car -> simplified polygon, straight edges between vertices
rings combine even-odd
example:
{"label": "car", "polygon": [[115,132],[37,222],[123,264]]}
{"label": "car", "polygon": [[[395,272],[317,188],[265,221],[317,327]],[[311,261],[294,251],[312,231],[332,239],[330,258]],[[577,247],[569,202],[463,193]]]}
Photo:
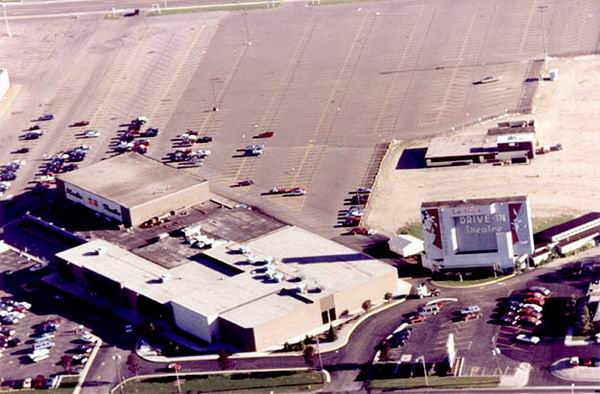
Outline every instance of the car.
{"label": "car", "polygon": [[21,384],[21,388],[24,389],[30,389],[32,386],[32,378],[25,378]]}
{"label": "car", "polygon": [[21,147],[23,148],[20,148],[13,153],[20,154],[24,154],[29,152],[30,150],[30,149],[26,147]]}
{"label": "car", "polygon": [[523,325],[538,326],[543,323],[542,322],[540,319],[533,318],[535,317],[523,316],[525,317],[521,317],[518,319],[518,323]]}
{"label": "car", "polygon": [[515,341],[535,345],[539,343],[540,342],[540,338],[536,336],[528,334],[522,333],[515,336]]}
{"label": "car", "polygon": [[545,299],[546,296],[543,294],[539,292],[528,290],[524,293],[524,298],[540,298]]}
{"label": "car", "polygon": [[81,120],[83,121],[78,121],[70,125],[70,127],[79,127],[86,126],[90,124],[90,122],[86,120]]}
{"label": "car", "polygon": [[579,357],[575,356],[571,357],[570,356],[569,363],[572,367],[577,366],[578,366],[580,361],[579,362]]}
{"label": "car", "polygon": [[518,317],[531,317],[539,320],[540,319],[543,317],[542,313],[529,309],[523,309],[518,312]]}
{"label": "car", "polygon": [[95,130],[88,130],[84,132],[84,137],[89,138],[94,138],[99,137],[101,133],[99,131]]}
{"label": "car", "polygon": [[72,356],[72,359],[75,365],[84,365],[88,360],[89,359],[87,355],[83,353],[79,353]]}
{"label": "car", "polygon": [[466,321],[479,319],[482,315],[482,314],[478,312],[474,312],[474,313],[463,314],[462,316],[462,320]]}
{"label": "car", "polygon": [[254,181],[250,179],[248,179],[244,180],[238,181],[237,186],[241,187],[245,186],[249,186],[254,184]]}
{"label": "car", "polygon": [[581,366],[592,366],[593,364],[593,362],[591,358],[587,357],[582,357],[581,359],[580,357],[579,364]]}
{"label": "car", "polygon": [[352,217],[350,216],[358,217],[362,217],[364,214],[364,210],[359,208],[360,207],[352,206],[345,212],[344,211],[344,216],[347,217]]}
{"label": "car", "polygon": [[516,325],[518,321],[518,320],[510,316],[501,316],[499,319],[500,323],[504,324],[505,325]]}
{"label": "car", "polygon": [[1,335],[5,335],[12,336],[16,334],[16,330],[10,328],[4,327],[0,327],[0,333]]}
{"label": "car", "polygon": [[497,82],[501,79],[499,77],[491,76],[487,76],[479,80],[473,82],[474,85],[487,84]]}
{"label": "car", "polygon": [[159,135],[160,134],[160,130],[157,128],[147,128],[142,134],[143,137],[155,137]]}
{"label": "car", "polygon": [[351,196],[351,203],[354,204],[365,204],[367,203],[369,198],[369,194],[356,194]]}
{"label": "car", "polygon": [[360,187],[355,191],[359,194],[366,194],[371,193],[371,188],[365,187]]}
{"label": "car", "polygon": [[45,114],[37,118],[37,121],[46,121],[53,120],[54,118],[53,114]]}
{"label": "car", "polygon": [[92,333],[86,332],[84,334],[80,336],[80,340],[87,343],[95,343],[97,340],[98,339],[91,334]]}
{"label": "car", "polygon": [[376,231],[365,227],[355,227],[350,230],[350,234],[355,235],[371,235],[376,233]]}
{"label": "car", "polygon": [[543,311],[543,307],[539,305],[535,304],[527,303],[521,305],[520,310],[527,309],[531,309],[537,312],[541,312],[540,313]]}
{"label": "car", "polygon": [[284,188],[278,187],[274,187],[270,189],[269,193],[272,194],[283,194],[291,192],[294,189],[290,188]]}
{"label": "car", "polygon": [[16,337],[17,338],[13,338],[8,341],[8,347],[12,347],[11,348],[19,346],[22,342],[22,341],[20,338]]}
{"label": "car", "polygon": [[11,187],[12,183],[8,181],[0,181],[0,192],[4,192],[6,191]]}
{"label": "car", "polygon": [[4,171],[0,173],[0,181],[12,181],[16,179],[17,177],[15,172],[13,171]]}
{"label": "car", "polygon": [[411,324],[416,324],[421,323],[425,321],[426,317],[423,315],[417,314],[419,315],[411,315],[408,319],[408,323]]}
{"label": "car", "polygon": [[478,305],[471,305],[462,309],[460,312],[463,315],[474,313],[478,313],[482,311]]}
{"label": "car", "polygon": [[528,297],[523,300],[524,304],[535,304],[541,306],[542,306],[545,304],[545,300],[544,298],[532,297]]}
{"label": "car", "polygon": [[350,216],[345,218],[343,224],[346,226],[356,226],[360,225],[360,224],[362,217],[360,216]]}
{"label": "car", "polygon": [[40,126],[38,125],[33,125],[27,129],[29,130],[27,131],[39,130],[40,128]]}
{"label": "car", "polygon": [[306,194],[306,190],[299,188],[294,188],[293,190],[288,193],[286,193],[286,196],[301,196]]}
{"label": "car", "polygon": [[124,17],[129,17],[138,16],[140,12],[139,8],[134,10],[123,14]]}
{"label": "car", "polygon": [[255,136],[255,138],[269,138],[273,137],[274,133],[275,132],[269,131],[265,131]]}
{"label": "car", "polygon": [[90,354],[93,349],[93,345],[89,344],[84,344],[79,346],[74,350],[78,353],[83,354]]}
{"label": "car", "polygon": [[38,342],[53,339],[55,338],[55,335],[53,333],[49,332],[45,332],[43,333],[39,333],[41,334],[37,335],[35,341]]}
{"label": "car", "polygon": [[37,263],[28,268],[30,272],[34,272],[40,270],[44,268],[44,265],[40,263]]}
{"label": "car", "polygon": [[264,149],[264,145],[262,144],[253,144],[245,146],[244,150],[247,155],[261,155]]}
{"label": "car", "polygon": [[196,139],[196,142],[201,143],[208,143],[213,141],[213,138],[209,136],[203,136]]}
{"label": "car", "polygon": [[13,301],[13,306],[18,306],[23,307],[28,310],[31,309],[32,305],[31,303],[24,301],[15,301],[14,303]]}
{"label": "car", "polygon": [[550,289],[544,287],[538,286],[533,286],[528,288],[529,291],[537,292],[542,294],[545,296],[550,296],[552,293]]}
{"label": "car", "polygon": [[24,137],[22,137],[26,140],[32,140],[37,139],[44,134],[40,131],[35,131],[33,132],[26,133]]}

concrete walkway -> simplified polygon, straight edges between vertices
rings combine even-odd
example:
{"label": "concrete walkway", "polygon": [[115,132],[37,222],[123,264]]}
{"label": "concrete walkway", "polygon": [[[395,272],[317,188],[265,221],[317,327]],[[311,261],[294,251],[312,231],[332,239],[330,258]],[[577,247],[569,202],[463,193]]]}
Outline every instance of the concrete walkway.
{"label": "concrete walkway", "polygon": [[571,366],[569,362],[569,358],[562,358],[551,365],[551,373],[558,378],[566,381],[587,382],[600,382],[600,367],[576,366]]}
{"label": "concrete walkway", "polygon": [[505,376],[500,376],[500,382],[498,387],[508,388],[512,388],[525,387],[528,383],[531,370],[531,364],[523,362],[519,366],[513,375]]}

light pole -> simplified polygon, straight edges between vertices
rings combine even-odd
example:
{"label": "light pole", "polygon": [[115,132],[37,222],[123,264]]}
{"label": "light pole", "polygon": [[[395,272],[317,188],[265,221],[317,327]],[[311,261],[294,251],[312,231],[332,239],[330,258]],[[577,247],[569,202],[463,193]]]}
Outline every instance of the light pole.
{"label": "light pole", "polygon": [[179,377],[179,371],[181,367],[181,364],[177,363],[174,364],[174,365],[176,380],[178,389],[178,393],[181,393],[181,385]]}
{"label": "light pole", "polygon": [[217,100],[215,91],[214,84],[217,79],[218,78],[214,78],[210,79],[210,86],[212,94],[213,102],[213,111],[218,113],[219,109],[217,105]]}
{"label": "light pole", "polygon": [[320,369],[321,383],[324,383],[323,368],[322,358],[320,350],[320,346],[319,335],[318,333],[316,336],[317,354],[319,362]]}
{"label": "light pole", "polygon": [[546,37],[545,34],[545,23],[544,14],[548,6],[544,5],[545,6],[538,6],[538,13],[539,11],[541,15],[542,29],[542,33],[543,49],[544,59],[546,59],[547,55]]}
{"label": "light pole", "polygon": [[422,363],[424,375],[425,381],[425,385],[427,388],[429,384],[428,381],[428,375],[426,367],[426,363],[425,360],[424,355],[423,355],[419,357],[415,360],[419,360],[420,359]]}
{"label": "light pole", "polygon": [[117,377],[119,381],[119,385],[121,394],[125,393],[124,392],[122,382],[123,384],[123,380],[119,363],[121,359],[121,355],[117,353],[116,346],[113,351],[114,351],[112,358],[115,362],[115,365],[117,373]]}
{"label": "light pole", "polygon": [[242,15],[244,23],[245,30],[247,41],[247,45],[249,46],[252,44],[250,38],[248,26],[247,19],[247,13],[243,11]]}
{"label": "light pole", "polygon": [[3,11],[4,17],[7,33],[9,37],[12,37],[12,33],[11,33],[8,21],[6,10],[6,4],[3,4]]}

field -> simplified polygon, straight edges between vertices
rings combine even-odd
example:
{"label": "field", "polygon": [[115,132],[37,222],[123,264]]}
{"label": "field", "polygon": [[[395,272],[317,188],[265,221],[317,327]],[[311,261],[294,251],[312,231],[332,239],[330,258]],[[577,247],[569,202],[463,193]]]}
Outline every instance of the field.
{"label": "field", "polygon": [[[414,145],[398,143],[390,150],[375,190],[375,197],[369,205],[366,221],[369,226],[389,233],[405,224],[419,219],[419,208],[421,201],[505,196],[510,195],[529,195],[536,230],[568,219],[576,215],[600,210],[600,174],[596,169],[596,147],[600,141],[594,126],[600,118],[600,111],[595,104],[600,85],[596,70],[600,64],[600,56],[587,56],[568,59],[549,59],[547,68],[559,68],[561,76],[557,82],[544,82],[539,97],[535,98],[533,115],[505,117],[521,119],[535,117],[539,144],[546,145],[563,144],[564,150],[537,156],[529,165],[498,166],[486,165],[405,170],[397,169],[397,164],[404,149]],[[490,121],[458,132],[466,134],[492,126],[496,121]],[[427,141],[421,141],[417,146],[423,146]],[[396,215],[388,215],[391,209]]]}
{"label": "field", "polygon": [[[520,108],[529,61],[543,56],[542,19],[535,0],[495,2],[468,0],[462,2],[397,0],[318,6],[293,1],[276,8],[243,12],[210,12],[104,20],[106,14],[56,20],[16,20],[10,23],[15,37],[0,40],[0,57],[10,72],[14,88],[0,105],[3,129],[0,160],[28,160],[9,193],[16,194],[32,186],[44,157],[86,142],[94,148],[82,166],[111,156],[119,125],[141,114],[150,117],[150,126],[161,128],[161,135],[151,142],[149,155],[161,159],[174,150],[174,138],[188,128],[200,130],[214,137],[214,142],[204,146],[213,152],[203,167],[190,170],[210,179],[213,191],[250,204],[280,218],[332,238],[344,231],[335,227],[338,215],[355,189],[372,184],[387,143],[392,140],[414,141],[490,115]],[[564,1],[549,1],[545,14],[547,51],[551,54],[591,53],[597,50],[600,12],[599,3],[586,0],[574,7]],[[41,126],[47,134],[35,141],[19,141],[18,136],[31,125],[31,120],[49,111],[56,119]],[[239,149],[258,140],[251,137],[265,130],[275,131],[275,137],[264,141],[265,153],[259,157],[239,157]],[[293,198],[260,195],[273,186],[307,188],[307,195]],[[89,128],[100,130],[102,135],[94,140],[80,138],[83,130],[67,126],[82,118],[91,121]],[[502,79],[496,84],[475,86],[472,81],[494,74]],[[250,178],[256,182],[250,188],[230,188],[238,181]],[[411,216],[400,210],[392,216],[415,220],[410,203]],[[28,154],[15,154],[23,146],[32,148]]]}

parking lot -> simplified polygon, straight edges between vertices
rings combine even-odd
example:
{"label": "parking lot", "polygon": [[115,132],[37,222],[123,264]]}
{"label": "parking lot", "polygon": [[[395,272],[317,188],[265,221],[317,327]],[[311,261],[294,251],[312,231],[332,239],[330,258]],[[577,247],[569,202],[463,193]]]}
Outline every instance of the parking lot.
{"label": "parking lot", "polygon": [[[513,375],[522,361],[533,364],[530,377],[530,384],[547,384],[559,381],[548,372],[547,367],[556,360],[570,356],[591,357],[597,354],[600,345],[570,347],[564,344],[567,326],[565,319],[565,302],[573,295],[580,297],[584,294],[590,281],[600,279],[600,272],[574,278],[570,273],[574,265],[580,262],[594,261],[593,253],[588,251],[578,259],[573,257],[558,268],[545,267],[511,279],[504,283],[495,284],[475,289],[443,289],[440,297],[412,300],[406,304],[411,306],[398,321],[399,325],[415,315],[418,307],[439,299],[444,305],[438,314],[429,316],[422,322],[410,325],[412,332],[402,346],[392,346],[390,357],[391,361],[413,362],[423,355],[428,364],[442,361],[446,355],[446,345],[449,333],[453,334],[458,357],[464,357],[465,362],[461,373],[466,376]],[[507,313],[505,306],[510,296],[525,295],[524,290],[534,286],[546,287],[552,291],[552,295],[546,298],[542,312],[541,323],[538,327],[521,324],[510,325],[498,320]],[[470,305],[477,305],[480,309],[481,317],[470,320],[461,319],[460,311]],[[520,333],[537,336],[541,339],[538,344],[529,344],[515,340]],[[457,302],[443,300],[457,298]],[[494,347],[500,350],[493,354]]]}
{"label": "parking lot", "polygon": [[[81,340],[86,330],[98,333],[112,345],[117,345],[122,349],[129,349],[133,345],[131,336],[122,334],[123,323],[118,319],[113,317],[107,318],[104,312],[100,313],[44,285],[39,279],[48,272],[46,268],[32,272],[28,269],[35,264],[11,250],[0,254],[0,297],[5,304],[10,300],[25,301],[31,304],[31,309],[24,312],[24,317],[16,324],[2,324],[0,327],[15,331],[11,338],[19,338],[20,343],[15,346],[9,345],[3,350],[0,365],[0,375],[3,379],[2,387],[19,387],[22,380],[28,377],[34,378],[38,375],[48,377],[54,374],[64,373],[65,369],[60,359],[64,356],[70,356],[70,370],[75,372],[82,368],[83,360],[91,350],[89,341]],[[35,342],[43,342],[37,339],[42,336],[44,323],[51,320],[59,324],[55,330],[46,327],[47,339],[55,344],[49,351],[49,358],[33,363],[28,355],[32,353]]]}

